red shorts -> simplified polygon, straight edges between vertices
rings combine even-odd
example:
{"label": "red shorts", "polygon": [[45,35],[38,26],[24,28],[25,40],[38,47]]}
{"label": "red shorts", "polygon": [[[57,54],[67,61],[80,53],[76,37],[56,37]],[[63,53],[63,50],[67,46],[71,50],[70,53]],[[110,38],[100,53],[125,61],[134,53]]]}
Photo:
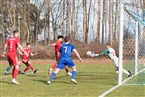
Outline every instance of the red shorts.
{"label": "red shorts", "polygon": [[15,66],[19,65],[17,56],[15,55],[8,55],[8,59],[9,63],[13,65],[14,66]]}

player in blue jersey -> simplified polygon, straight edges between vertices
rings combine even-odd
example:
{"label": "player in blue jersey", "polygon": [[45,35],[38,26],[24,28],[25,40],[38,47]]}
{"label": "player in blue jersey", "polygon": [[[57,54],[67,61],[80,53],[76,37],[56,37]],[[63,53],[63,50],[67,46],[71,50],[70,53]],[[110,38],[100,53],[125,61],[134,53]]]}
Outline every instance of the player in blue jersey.
{"label": "player in blue jersey", "polygon": [[60,70],[65,68],[66,64],[69,68],[72,68],[72,73],[71,82],[75,83],[76,85],[77,83],[76,79],[75,81],[76,71],[76,67],[73,61],[72,60],[71,55],[73,51],[82,63],[83,61],[80,56],[78,52],[75,48],[74,45],[70,44],[69,41],[70,43],[70,39],[67,35],[64,40],[65,40],[65,44],[63,44],[59,51],[60,53],[60,58],[58,62],[58,64],[55,71],[51,74],[50,78],[47,82],[47,84],[50,84],[56,75]]}

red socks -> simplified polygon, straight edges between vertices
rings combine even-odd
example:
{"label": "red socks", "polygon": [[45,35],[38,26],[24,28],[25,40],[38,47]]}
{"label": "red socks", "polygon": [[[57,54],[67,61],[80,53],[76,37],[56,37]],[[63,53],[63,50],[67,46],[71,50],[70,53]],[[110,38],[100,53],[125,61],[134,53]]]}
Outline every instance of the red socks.
{"label": "red socks", "polygon": [[25,73],[28,69],[29,71],[29,67],[33,72],[34,68],[30,63],[28,67],[24,69],[24,71]]}
{"label": "red socks", "polygon": [[15,68],[14,66],[12,73],[12,78],[15,79],[16,79],[17,73],[18,75],[19,68]]}
{"label": "red socks", "polygon": [[25,72],[30,68],[28,67],[24,69],[24,73]]}
{"label": "red socks", "polygon": [[29,66],[32,71],[34,70],[34,68],[30,63],[30,66]]}
{"label": "red socks", "polygon": [[57,65],[57,64],[56,62],[51,68],[52,68],[53,71],[56,67]]}

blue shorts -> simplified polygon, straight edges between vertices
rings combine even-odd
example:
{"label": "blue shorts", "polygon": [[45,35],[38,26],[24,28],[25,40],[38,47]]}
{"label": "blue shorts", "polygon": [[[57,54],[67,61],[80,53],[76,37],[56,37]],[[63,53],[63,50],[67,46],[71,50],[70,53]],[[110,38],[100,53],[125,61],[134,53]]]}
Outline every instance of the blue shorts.
{"label": "blue shorts", "polygon": [[72,60],[73,59],[60,59],[58,62],[57,68],[64,69],[66,65],[70,68],[71,68],[76,65],[74,63]]}

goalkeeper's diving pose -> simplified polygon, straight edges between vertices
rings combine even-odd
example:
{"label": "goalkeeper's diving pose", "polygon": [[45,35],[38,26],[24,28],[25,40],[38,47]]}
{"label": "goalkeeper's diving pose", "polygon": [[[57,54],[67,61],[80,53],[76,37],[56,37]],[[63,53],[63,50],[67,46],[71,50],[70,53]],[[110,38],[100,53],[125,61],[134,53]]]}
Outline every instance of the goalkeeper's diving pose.
{"label": "goalkeeper's diving pose", "polygon": [[[110,43],[107,43],[106,45],[106,49],[102,52],[100,54],[96,54],[96,56],[99,56],[108,55],[110,59],[114,62],[115,68],[116,73],[118,73],[118,66],[119,68],[118,64],[119,66],[118,61],[118,56],[117,58],[115,50],[111,47]],[[132,75],[130,71],[124,69],[122,70],[123,72],[124,73],[128,75],[128,77],[132,77],[130,76]]]}

